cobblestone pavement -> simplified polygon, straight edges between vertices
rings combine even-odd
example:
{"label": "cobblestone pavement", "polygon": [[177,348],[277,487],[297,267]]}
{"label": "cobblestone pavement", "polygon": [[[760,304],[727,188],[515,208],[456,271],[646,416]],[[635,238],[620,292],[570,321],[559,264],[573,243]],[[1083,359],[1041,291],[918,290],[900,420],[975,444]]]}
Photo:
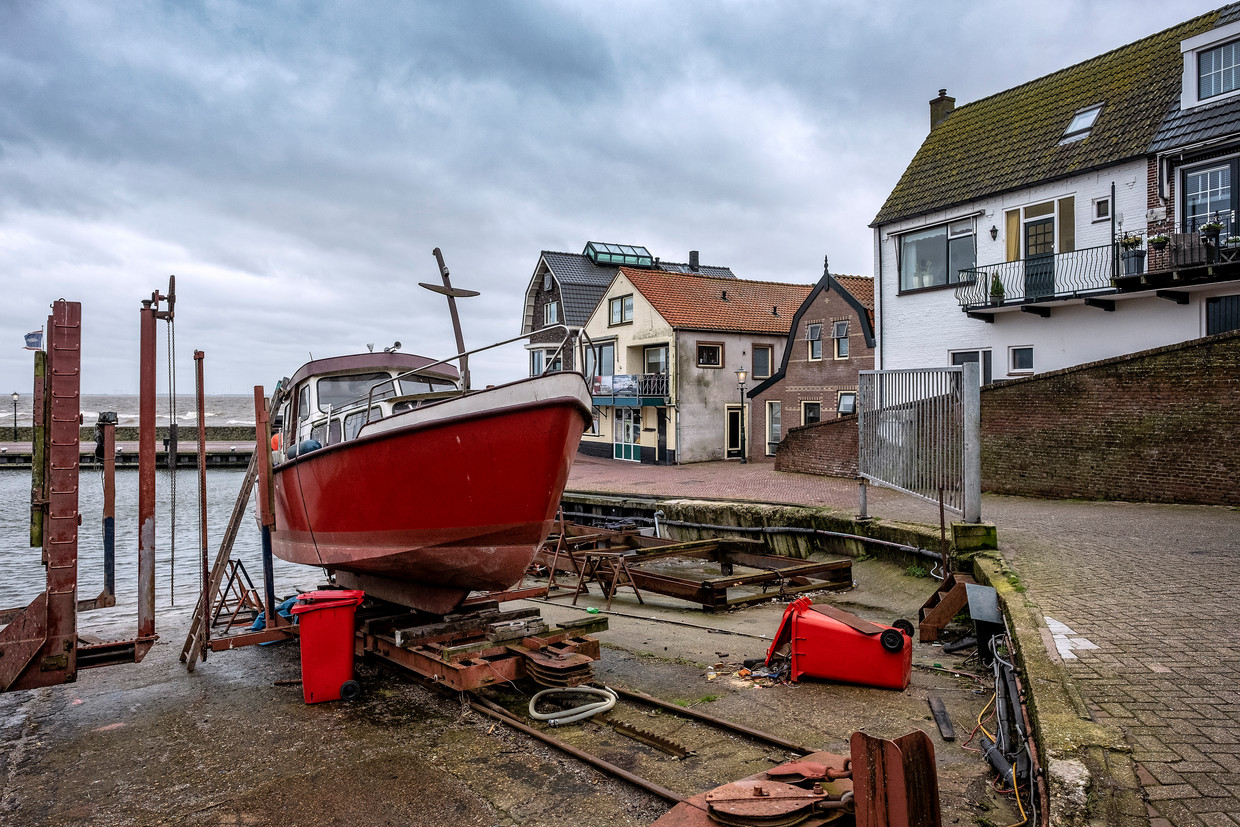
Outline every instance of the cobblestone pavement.
{"label": "cobblestone pavement", "polygon": [[[1240,826],[1240,639],[1240,508],[1040,500],[985,496],[983,518],[998,525],[1001,548],[1044,613],[1099,647],[1075,650],[1066,667],[1094,715],[1125,731],[1148,797],[1151,827]],[[856,511],[857,489],[854,481],[775,472],[771,464],[708,463],[662,468],[580,457],[570,480],[570,489],[726,498],[813,505]],[[882,519],[937,524],[937,508],[895,492],[871,488],[870,513]]]}

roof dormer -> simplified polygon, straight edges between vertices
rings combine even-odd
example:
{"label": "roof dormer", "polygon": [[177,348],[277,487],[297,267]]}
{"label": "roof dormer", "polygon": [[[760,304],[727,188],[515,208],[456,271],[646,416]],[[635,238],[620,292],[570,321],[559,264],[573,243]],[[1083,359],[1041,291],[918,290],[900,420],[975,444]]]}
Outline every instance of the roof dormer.
{"label": "roof dormer", "polygon": [[1240,21],[1229,23],[1181,41],[1183,64],[1181,110],[1187,110],[1200,106],[1210,105],[1240,95]]}

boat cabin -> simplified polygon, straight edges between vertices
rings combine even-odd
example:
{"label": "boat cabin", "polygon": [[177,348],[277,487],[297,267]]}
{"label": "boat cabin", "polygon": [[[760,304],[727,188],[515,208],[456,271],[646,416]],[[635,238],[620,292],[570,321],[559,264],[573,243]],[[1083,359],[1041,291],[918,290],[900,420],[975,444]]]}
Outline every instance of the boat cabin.
{"label": "boat cabin", "polygon": [[281,436],[274,448],[276,462],[313,450],[347,441],[356,437],[364,425],[415,409],[427,403],[460,395],[459,374],[453,365],[434,363],[431,359],[411,354],[389,353],[370,353],[316,360],[303,365],[285,385],[288,389],[272,427]]}

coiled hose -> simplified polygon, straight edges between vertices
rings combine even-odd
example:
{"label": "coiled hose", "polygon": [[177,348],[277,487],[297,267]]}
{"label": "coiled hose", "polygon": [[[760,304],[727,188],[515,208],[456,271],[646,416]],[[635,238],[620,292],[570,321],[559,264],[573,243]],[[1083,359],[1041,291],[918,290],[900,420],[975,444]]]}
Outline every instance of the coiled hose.
{"label": "coiled hose", "polygon": [[[599,688],[584,686],[578,687],[557,687],[540,691],[531,698],[529,705],[529,713],[534,719],[548,722],[553,727],[586,719],[600,712],[604,712],[613,708],[618,698],[617,693],[606,687]],[[552,695],[587,695],[599,697],[603,700],[590,702],[570,709],[557,711],[552,713],[540,713],[535,710],[538,699]]]}

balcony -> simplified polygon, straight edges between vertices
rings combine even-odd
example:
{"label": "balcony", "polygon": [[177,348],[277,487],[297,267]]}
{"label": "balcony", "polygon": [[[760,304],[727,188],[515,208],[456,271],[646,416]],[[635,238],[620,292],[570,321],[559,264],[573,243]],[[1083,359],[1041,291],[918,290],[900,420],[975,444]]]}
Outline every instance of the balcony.
{"label": "balcony", "polygon": [[1115,291],[1112,280],[1117,262],[1115,246],[1106,245],[1065,253],[1041,255],[1020,260],[962,270],[955,295],[961,308],[970,313],[986,308],[1013,306],[1031,306],[1048,301],[1069,299]]}
{"label": "balcony", "polygon": [[669,376],[666,372],[653,374],[618,374],[610,376],[595,376],[593,380],[592,397],[595,405],[623,407],[663,406],[670,404],[670,389]]}

